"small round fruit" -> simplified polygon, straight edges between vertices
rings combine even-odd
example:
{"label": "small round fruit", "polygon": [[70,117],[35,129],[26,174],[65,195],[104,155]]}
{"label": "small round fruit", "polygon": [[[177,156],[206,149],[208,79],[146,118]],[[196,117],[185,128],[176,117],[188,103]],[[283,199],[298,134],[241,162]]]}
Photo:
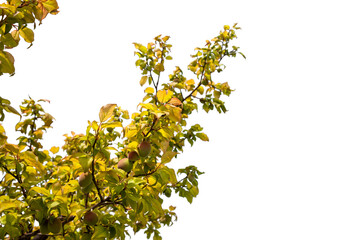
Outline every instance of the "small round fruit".
{"label": "small round fruit", "polygon": [[49,220],[48,224],[48,228],[49,232],[51,232],[55,234],[59,233],[60,232],[62,227],[62,223],[60,219],[57,218]]}
{"label": "small round fruit", "polygon": [[129,153],[128,158],[131,162],[133,162],[140,159],[140,158],[137,152],[135,151],[133,151]]}
{"label": "small round fruit", "polygon": [[90,173],[88,172],[84,173],[82,173],[79,178],[78,180],[79,184],[81,187],[85,187],[89,185],[90,185],[90,184],[92,181],[92,177]]}
{"label": "small round fruit", "polygon": [[124,158],[119,161],[117,166],[119,167],[117,168],[124,170],[126,172],[130,172],[132,168],[132,164],[129,160],[128,158]]}
{"label": "small round fruit", "polygon": [[138,148],[139,154],[141,157],[145,157],[148,156],[151,151],[151,144],[149,142],[145,141],[143,141],[143,142],[139,144]]}
{"label": "small round fruit", "polygon": [[84,223],[88,225],[94,225],[98,222],[98,218],[97,214],[91,211],[89,211],[85,213],[84,218]]}

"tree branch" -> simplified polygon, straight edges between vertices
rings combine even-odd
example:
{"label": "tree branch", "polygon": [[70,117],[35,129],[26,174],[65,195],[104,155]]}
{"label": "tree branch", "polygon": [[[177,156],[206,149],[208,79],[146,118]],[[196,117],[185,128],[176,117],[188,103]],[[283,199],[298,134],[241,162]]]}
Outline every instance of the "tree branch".
{"label": "tree branch", "polygon": [[205,62],[203,67],[203,71],[202,71],[199,83],[195,89],[187,96],[181,101],[184,102],[187,98],[191,97],[194,92],[202,85],[202,81],[204,76],[206,64],[207,64],[206,59],[205,57]]}
{"label": "tree branch", "polygon": [[98,132],[101,126],[101,122],[100,125],[96,132],[95,139],[92,147],[93,149],[93,157],[92,164],[91,168],[92,180],[97,190],[98,194],[100,198],[100,201],[103,202],[104,200],[100,190],[96,182],[95,175],[95,147],[98,137]]}
{"label": "tree branch", "polygon": [[25,189],[24,189],[22,185],[21,187],[22,182],[21,177],[20,177],[17,175],[16,175],[10,171],[7,167],[1,164],[0,166],[4,168],[6,172],[12,176],[19,182],[21,190],[25,199],[27,198],[27,194]]}

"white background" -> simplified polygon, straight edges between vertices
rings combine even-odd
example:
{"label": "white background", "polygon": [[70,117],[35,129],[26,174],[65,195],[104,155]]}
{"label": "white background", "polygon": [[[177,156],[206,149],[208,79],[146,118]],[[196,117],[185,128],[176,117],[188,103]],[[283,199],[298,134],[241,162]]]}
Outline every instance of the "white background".
{"label": "white background", "polygon": [[[210,143],[198,142],[175,161],[182,166],[194,164],[207,173],[200,178],[200,194],[191,206],[185,200],[175,198],[171,204],[176,205],[179,218],[172,228],[162,228],[162,235],[165,240],[202,239],[257,240],[272,239],[281,240],[360,239],[360,176],[359,172],[360,116],[359,112],[360,94],[359,74],[360,55],[359,16],[357,1],[344,0],[340,1],[279,1],[252,0],[242,1],[220,0],[178,1],[127,1],[113,0],[103,1],[83,0],[69,1],[59,0],[61,12],[44,20],[44,24],[36,29],[34,46],[26,51],[26,43],[11,51],[16,58],[16,73],[14,77],[1,76],[0,96],[10,99],[16,107],[28,95],[35,99],[46,98],[52,102],[44,107],[57,119],[53,128],[46,136],[46,147],[61,146],[64,132],[85,132],[87,121],[97,119],[100,106],[113,102],[132,112],[143,97],[143,89],[139,87],[140,73],[135,67],[132,42],[148,43],[158,34],[170,35],[174,60],[165,65],[168,75],[176,64],[185,69],[190,60],[193,49],[218,34],[223,25],[238,22],[242,29],[236,42],[248,58],[227,59],[227,70],[217,77],[218,82],[227,82],[236,90],[229,99],[225,99],[229,112],[224,115],[198,113],[192,120],[201,124],[210,138]],[[18,118],[7,115],[6,124],[12,129]],[[146,236],[138,234],[131,239],[142,240]]]}

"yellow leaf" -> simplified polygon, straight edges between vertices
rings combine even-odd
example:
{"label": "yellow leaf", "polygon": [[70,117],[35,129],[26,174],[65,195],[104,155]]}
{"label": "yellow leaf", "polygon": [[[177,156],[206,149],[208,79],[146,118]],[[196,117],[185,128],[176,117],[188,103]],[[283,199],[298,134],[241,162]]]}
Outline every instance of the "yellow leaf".
{"label": "yellow leaf", "polygon": [[168,36],[166,36],[161,39],[165,42],[171,37]]}
{"label": "yellow leaf", "polygon": [[141,106],[141,107],[149,110],[156,111],[157,109],[155,105],[151,103],[145,103],[147,104],[143,103],[141,103],[137,106]]}
{"label": "yellow leaf", "polygon": [[14,202],[1,202],[0,205],[0,213],[4,211],[12,208],[16,208],[18,205]]}
{"label": "yellow leaf", "polygon": [[143,86],[146,82],[148,78],[147,76],[142,76],[140,81],[140,85]]}
{"label": "yellow leaf", "polygon": [[122,127],[122,123],[120,122],[113,122],[109,123],[106,123],[101,126],[104,128],[111,128]]}
{"label": "yellow leaf", "polygon": [[173,121],[178,122],[180,122],[182,117],[181,113],[182,109],[177,107],[172,107],[168,110],[170,110],[169,118]]}
{"label": "yellow leaf", "polygon": [[133,128],[127,127],[125,133],[125,137],[129,139],[137,135],[138,132],[136,128]]}
{"label": "yellow leaf", "polygon": [[113,114],[113,112],[116,106],[116,104],[108,104],[104,106],[100,109],[99,118],[100,118],[100,122],[103,122],[109,119]]}
{"label": "yellow leaf", "polygon": [[194,85],[195,83],[196,82],[192,79],[188,80],[186,82],[187,85]]}
{"label": "yellow leaf", "polygon": [[165,103],[169,101],[173,95],[173,92],[169,90],[159,90],[157,93],[157,98],[160,103]]}
{"label": "yellow leaf", "polygon": [[56,147],[54,146],[50,148],[50,151],[54,154],[55,154],[59,151],[59,147]]}
{"label": "yellow leaf", "polygon": [[147,87],[144,92],[146,93],[150,93],[150,94],[154,93],[154,89],[151,87]]}
{"label": "yellow leaf", "polygon": [[51,195],[50,194],[48,190],[44,188],[38,187],[34,186],[36,187],[32,187],[29,192],[34,191],[37,193],[43,194],[43,195],[47,196]]}

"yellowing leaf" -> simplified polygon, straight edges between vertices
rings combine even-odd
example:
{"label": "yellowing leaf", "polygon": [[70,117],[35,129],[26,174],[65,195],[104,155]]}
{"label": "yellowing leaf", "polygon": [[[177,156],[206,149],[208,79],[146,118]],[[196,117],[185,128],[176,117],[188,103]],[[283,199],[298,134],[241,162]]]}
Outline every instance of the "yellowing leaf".
{"label": "yellowing leaf", "polygon": [[8,152],[15,154],[19,153],[19,147],[17,145],[11,144],[5,144],[4,147],[4,149]]}
{"label": "yellowing leaf", "polygon": [[173,92],[169,90],[159,90],[157,93],[157,98],[160,103],[165,103],[169,101],[173,95]]}
{"label": "yellowing leaf", "polygon": [[148,78],[147,76],[142,76],[140,81],[140,85],[143,86],[146,82]]}
{"label": "yellowing leaf", "polygon": [[160,64],[155,65],[154,69],[160,72],[164,71],[165,69],[164,70],[164,65],[162,63],[158,63]]}
{"label": "yellowing leaf", "polygon": [[129,139],[137,135],[138,132],[136,128],[133,128],[127,127],[125,133],[125,137]]}
{"label": "yellowing leaf", "polygon": [[168,103],[169,104],[170,104],[174,106],[182,106],[182,103],[178,98],[174,97],[173,98],[172,97]]}
{"label": "yellowing leaf", "polygon": [[137,106],[140,106],[144,108],[149,110],[156,111],[157,109],[155,105],[151,103],[145,103],[147,104],[143,103],[141,103]]}
{"label": "yellowing leaf", "polygon": [[216,90],[215,90],[213,94],[214,94],[215,99],[219,99],[221,94],[221,92]]}
{"label": "yellowing leaf", "polygon": [[50,194],[48,190],[44,188],[38,187],[34,186],[36,187],[32,187],[29,192],[34,191],[37,193],[43,194],[43,195],[47,196],[51,195]]}
{"label": "yellowing leaf", "polygon": [[52,13],[56,13],[58,8],[59,8],[56,0],[45,0],[45,1],[43,0],[42,3],[43,7],[49,12]]}
{"label": "yellowing leaf", "polygon": [[208,136],[204,133],[196,133],[196,136],[202,140],[203,141],[209,141],[209,140]]}
{"label": "yellowing leaf", "polygon": [[113,112],[116,106],[116,104],[108,104],[104,106],[100,109],[99,118],[100,118],[100,122],[103,122],[109,119],[113,114]]}
{"label": "yellowing leaf", "polygon": [[11,74],[15,72],[15,68],[13,64],[13,57],[11,58],[9,54],[6,53],[8,52],[0,51],[0,73],[9,73]]}
{"label": "yellowing leaf", "polygon": [[34,167],[42,173],[45,171],[45,168],[42,163],[38,161],[37,156],[32,152],[30,151],[20,152],[20,158],[24,159],[27,164]]}
{"label": "yellowing leaf", "polygon": [[122,123],[120,122],[113,122],[109,123],[106,123],[101,126],[104,128],[111,128],[122,127]]}
{"label": "yellowing leaf", "polygon": [[178,154],[176,152],[168,151],[166,152],[165,152],[161,158],[161,163],[165,164],[166,163],[170,162],[172,158],[176,155]]}
{"label": "yellowing leaf", "polygon": [[16,208],[18,205],[14,202],[1,202],[0,205],[0,213],[4,211],[12,208]]}
{"label": "yellowing leaf", "polygon": [[182,118],[181,110],[182,112],[181,108],[175,107],[171,107],[170,110],[169,118],[173,121],[178,122],[180,122]]}
{"label": "yellowing leaf", "polygon": [[19,30],[20,34],[20,35],[26,42],[31,43],[34,41],[34,32],[29,28],[25,27]]}

